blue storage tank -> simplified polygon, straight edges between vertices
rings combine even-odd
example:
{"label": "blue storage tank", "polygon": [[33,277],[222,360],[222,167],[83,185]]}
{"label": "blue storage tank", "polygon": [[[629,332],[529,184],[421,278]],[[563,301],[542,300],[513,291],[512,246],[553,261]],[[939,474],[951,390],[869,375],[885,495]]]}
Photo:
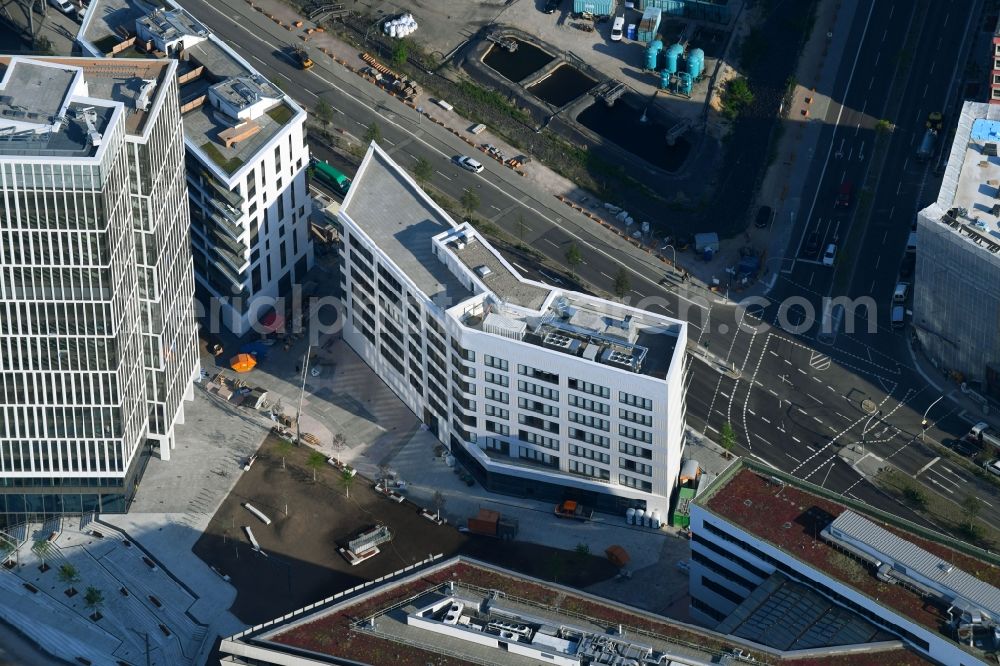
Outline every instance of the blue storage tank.
{"label": "blue storage tank", "polygon": [[671,74],[677,72],[678,66],[678,60],[683,53],[684,49],[680,43],[676,43],[669,46],[665,51],[665,64],[664,69],[668,71]]}
{"label": "blue storage tank", "polygon": [[672,74],[664,68],[660,73],[660,90],[668,90],[670,87],[670,82]]}
{"label": "blue storage tank", "polygon": [[651,71],[657,69],[657,62],[659,54],[663,47],[663,44],[661,40],[657,39],[649,43],[646,50],[646,54],[645,69]]}
{"label": "blue storage tank", "polygon": [[690,97],[691,93],[693,80],[690,74],[686,72],[679,72],[676,76],[677,87],[676,88],[676,92],[686,95]]}
{"label": "blue storage tank", "polygon": [[698,80],[704,69],[704,51],[698,47],[690,51],[687,58],[687,71],[691,76],[692,80]]}

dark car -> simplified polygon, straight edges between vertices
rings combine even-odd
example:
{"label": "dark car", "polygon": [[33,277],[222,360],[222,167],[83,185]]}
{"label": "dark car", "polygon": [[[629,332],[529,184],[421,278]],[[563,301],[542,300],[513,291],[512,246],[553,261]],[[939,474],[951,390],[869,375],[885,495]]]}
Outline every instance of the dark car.
{"label": "dark car", "polygon": [[774,210],[768,206],[762,206],[758,209],[754,225],[758,228],[765,228],[769,227],[775,215]]}
{"label": "dark car", "polygon": [[839,188],[835,202],[835,207],[842,207],[846,208],[851,206],[853,195],[853,184],[849,181],[844,181]]}
{"label": "dark car", "polygon": [[559,10],[563,0],[548,0],[544,6],[543,12],[547,14],[552,14]]}
{"label": "dark car", "polygon": [[952,450],[957,453],[964,456],[973,457],[977,455],[981,452],[981,447],[973,442],[963,439],[956,439],[953,443]]}
{"label": "dark car", "polygon": [[912,253],[907,253],[901,263],[899,273],[901,278],[908,278],[913,274],[915,266],[915,255]]}
{"label": "dark car", "polygon": [[821,241],[819,232],[811,232],[808,237],[805,248],[805,256],[812,258],[818,256],[820,249]]}

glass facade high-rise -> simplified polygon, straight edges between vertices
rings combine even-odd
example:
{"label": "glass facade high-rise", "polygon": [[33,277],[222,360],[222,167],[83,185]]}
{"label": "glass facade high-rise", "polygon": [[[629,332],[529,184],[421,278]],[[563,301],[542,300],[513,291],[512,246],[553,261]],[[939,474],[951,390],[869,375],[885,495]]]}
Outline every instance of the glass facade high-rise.
{"label": "glass facade high-rise", "polygon": [[114,62],[96,59],[0,57],[0,514],[39,514],[124,511],[150,452],[169,459],[176,424],[183,421],[182,398],[192,396],[192,380],[200,371],[193,309],[193,270],[189,247],[183,139],[173,62],[157,60]]}

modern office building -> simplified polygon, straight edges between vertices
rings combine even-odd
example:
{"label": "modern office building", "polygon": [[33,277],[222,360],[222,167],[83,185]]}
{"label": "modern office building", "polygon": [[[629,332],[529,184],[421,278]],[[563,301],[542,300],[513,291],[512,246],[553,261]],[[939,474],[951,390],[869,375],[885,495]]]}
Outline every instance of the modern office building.
{"label": "modern office building", "polygon": [[507,666],[554,664],[565,666],[698,666],[759,663],[797,665],[863,666],[876,663],[909,666],[928,663],[896,640],[845,648],[781,651],[664,617],[586,593],[464,557],[415,565],[223,639],[220,646],[221,664],[301,666],[320,664],[469,664]]}
{"label": "modern office building", "polygon": [[810,648],[823,641],[831,644],[898,639],[933,662],[953,666],[994,663],[1000,640],[1000,558],[991,554],[764,466],[744,460],[730,466],[691,505],[691,528],[693,535],[690,586],[692,616],[720,632],[789,649]]}
{"label": "modern office building", "polygon": [[188,236],[183,143],[176,87],[176,63],[168,60],[118,61],[87,58],[36,58],[0,57],[0,430],[0,513],[123,512],[150,452],[158,447],[161,458],[169,458],[176,424],[183,422],[183,399],[192,397],[192,379],[200,372],[193,306],[194,282]]}
{"label": "modern office building", "polygon": [[525,279],[469,223],[455,224],[383,150],[372,144],[338,213],[344,232],[341,276],[346,310],[343,337],[456,457],[492,491],[554,500],[575,499],[600,510],[623,513],[630,507],[659,510],[664,521],[680,467],[684,433],[684,381],[687,328],[684,322]]}
{"label": "modern office building", "polygon": [[985,103],[965,102],[961,113],[937,200],[918,214],[916,260],[913,309],[913,326],[925,352],[942,370],[955,373],[957,379],[981,384],[987,392],[1000,399],[1000,288],[1000,185],[1000,106]]}
{"label": "modern office building", "polygon": [[176,3],[166,0],[156,10],[140,0],[93,0],[76,39],[85,53],[100,57],[129,58],[166,57],[175,60],[187,157],[187,174],[191,213],[191,236],[199,300],[206,306],[210,322],[215,308],[225,326],[241,336],[273,309],[283,310],[275,297],[291,295],[293,284],[301,283],[313,260],[308,221],[311,206],[305,182],[309,156],[304,130],[305,111]]}

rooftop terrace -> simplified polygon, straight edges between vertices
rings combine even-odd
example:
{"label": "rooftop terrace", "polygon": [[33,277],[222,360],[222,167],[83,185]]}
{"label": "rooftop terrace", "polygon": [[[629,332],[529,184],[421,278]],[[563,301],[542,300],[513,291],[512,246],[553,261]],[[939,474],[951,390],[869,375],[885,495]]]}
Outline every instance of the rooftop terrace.
{"label": "rooftop terrace", "polygon": [[121,104],[126,133],[138,135],[144,132],[149,109],[160,92],[160,85],[171,70],[171,62],[163,60],[121,62],[95,58],[32,57],[0,57],[6,83],[0,94],[0,153],[11,155],[82,157],[96,154],[115,110],[112,105],[96,104],[92,99]]}
{"label": "rooftop terrace", "polygon": [[[904,585],[877,575],[877,571],[853,553],[835,546],[824,539],[823,531],[841,515],[852,512],[864,516],[883,529],[975,576],[984,583],[994,586],[1000,583],[1000,560],[994,556],[884,513],[876,512],[860,502],[851,501],[768,468],[744,460],[729,469],[695,502],[745,531],[769,543],[864,595],[933,630],[950,637],[944,626],[949,619],[945,609],[910,585]],[[945,542],[957,544],[953,549]]]}
{"label": "rooftop terrace", "polygon": [[[520,619],[529,629],[520,633],[538,645],[547,645],[571,658],[575,654],[568,644],[576,631],[591,635],[601,642],[627,643],[636,655],[648,651],[666,654],[678,664],[714,662],[738,645],[747,651],[751,646],[681,623],[461,557],[430,566],[416,573],[368,588],[363,593],[330,599],[271,624],[252,628],[232,639],[281,651],[306,652],[320,663],[331,663],[334,658],[355,660],[364,663],[391,663],[402,666],[477,664],[507,664],[515,666],[535,664],[539,661],[461,639],[453,633],[414,626],[413,615],[428,616],[427,609],[458,598],[467,609],[462,614],[482,620],[496,610],[506,625]],[[773,653],[755,652],[759,663],[824,664],[834,666],[881,666],[890,655],[893,664],[908,665],[925,663],[912,653],[889,644],[884,651],[853,655],[830,653],[819,659],[782,659]],[[492,599],[485,616],[479,604],[486,598]],[[582,657],[589,644],[580,640],[578,651]],[[624,632],[624,640],[614,638],[620,624]],[[435,619],[443,625],[446,618],[439,613]]]}
{"label": "rooftop terrace", "polygon": [[[161,0],[149,3],[138,0],[93,0],[77,39],[85,50],[102,56],[113,55],[113,61],[168,56],[158,48],[176,43],[183,45],[183,50],[169,54],[179,62],[177,71],[185,137],[188,144],[197,148],[225,174],[231,175],[256,158],[262,148],[281,131],[284,126],[298,114],[304,114],[280,89],[266,79],[172,0]],[[214,96],[224,103],[226,112],[213,107],[211,100]],[[153,39],[140,38],[140,31]]]}
{"label": "rooftop terrace", "polygon": [[960,234],[989,251],[1000,254],[1000,149],[1000,106],[983,103],[965,102],[960,116],[937,200],[923,212],[932,218],[940,220]]}

